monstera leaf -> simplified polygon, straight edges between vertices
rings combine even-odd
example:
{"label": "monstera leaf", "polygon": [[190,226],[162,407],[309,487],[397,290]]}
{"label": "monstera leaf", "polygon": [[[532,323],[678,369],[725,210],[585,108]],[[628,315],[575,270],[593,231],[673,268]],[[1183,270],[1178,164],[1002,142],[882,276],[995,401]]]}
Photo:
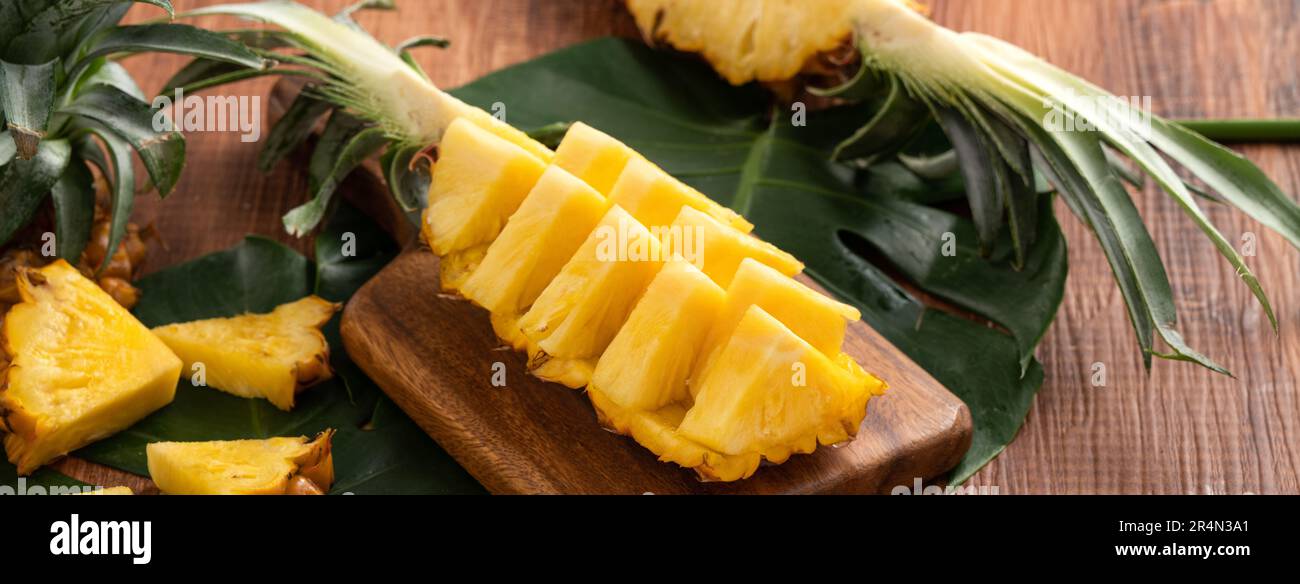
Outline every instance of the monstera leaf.
{"label": "monstera leaf", "polygon": [[[1018,431],[1044,375],[1031,354],[1054,317],[1062,296],[1067,271],[1065,242],[1051,210],[1050,195],[1038,195],[1032,227],[1037,243],[1025,258],[1017,258],[1011,241],[1005,235],[984,258],[974,224],[969,219],[921,202],[951,199],[952,185],[927,181],[897,163],[861,170],[832,161],[834,149],[861,125],[847,122],[872,113],[851,109],[822,113],[805,121],[796,112],[770,111],[770,101],[754,87],[732,88],[703,65],[622,40],[602,39],[578,45],[490,75],[452,93],[482,108],[504,103],[507,121],[525,131],[579,119],[614,135],[693,186],[742,213],[756,225],[756,233],[801,258],[811,276],[843,300],[860,308],[866,321],[968,403],[975,420],[975,444],[950,478],[962,482],[999,453]],[[929,307],[914,290],[941,300],[944,308]]]}
{"label": "monstera leaf", "polygon": [[[327,330],[336,378],[304,392],[292,412],[282,412],[263,400],[241,399],[210,388],[195,387],[183,379],[173,403],[125,431],[78,451],[77,456],[127,471],[147,475],[145,447],[149,442],[220,440],[313,434],[327,428],[335,428],[336,493],[481,493],[481,487],[406,416],[349,360],[338,338],[336,321]],[[344,301],[397,252],[390,238],[361,214],[342,206],[326,229],[317,236],[315,263],[274,241],[251,236],[233,249],[209,255],[156,273],[137,282],[144,295],[135,313],[147,326],[272,310],[275,306],[314,293],[335,301]]]}

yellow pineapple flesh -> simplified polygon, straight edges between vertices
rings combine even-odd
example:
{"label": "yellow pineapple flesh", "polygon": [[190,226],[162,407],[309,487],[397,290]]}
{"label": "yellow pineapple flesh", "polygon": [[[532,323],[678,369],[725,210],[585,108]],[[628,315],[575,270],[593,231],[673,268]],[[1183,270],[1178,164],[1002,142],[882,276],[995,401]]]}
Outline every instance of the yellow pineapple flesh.
{"label": "yellow pineapple flesh", "polygon": [[673,177],[652,163],[639,157],[629,160],[609,194],[611,202],[620,206],[647,227],[658,228],[670,225],[684,206],[694,208],[744,233],[752,232],[753,225],[733,211],[717,203]]}
{"label": "yellow pineapple flesh", "polygon": [[291,411],[298,392],[333,377],[329,364],[329,347],[321,329],[339,309],[339,305],[312,295],[280,306],[266,314],[247,314],[226,318],[217,318],[159,326],[153,332],[184,361],[186,371],[195,371],[200,364],[207,385],[233,395],[248,398],[264,398],[282,410]]}
{"label": "yellow pineapple flesh", "polygon": [[255,495],[322,494],[329,491],[334,479],[332,444],[333,430],[327,430],[311,440],[306,437],[279,437],[267,439],[200,442],[169,442],[151,443],[145,448],[150,476],[164,494],[185,495]]}
{"label": "yellow pineapple flesh", "polygon": [[[722,310],[726,300],[724,290],[691,264],[683,261],[674,261],[666,264],[655,277],[623,326],[600,358],[588,388],[589,395],[597,393],[622,410],[651,411],[688,398],[687,380],[699,350],[712,324],[712,318]],[[627,430],[616,411],[600,412],[609,426],[621,431]]]}
{"label": "yellow pineapple flesh", "polygon": [[[422,236],[436,254],[444,256],[478,248],[466,253],[479,253],[494,240],[546,168],[546,163],[518,146],[481,128],[465,118],[457,118],[447,129],[439,148],[440,155],[433,172],[428,205],[424,215]],[[458,274],[463,275],[472,271],[472,262],[461,260]],[[455,282],[456,277],[444,277],[446,281]]]}
{"label": "yellow pineapple flesh", "polygon": [[530,355],[532,372],[540,377],[576,388],[586,384],[597,359],[622,326],[635,303],[662,265],[662,252],[658,242],[643,225],[621,208],[613,206],[517,324],[522,332],[539,349]]}
{"label": "yellow pineapple flesh", "polygon": [[575,122],[569,129],[557,149],[554,164],[566,170],[585,182],[600,193],[608,195],[620,175],[630,159],[641,156],[621,142],[581,122]]}
{"label": "yellow pineapple flesh", "polygon": [[183,362],[158,338],[98,286],[61,259],[40,269],[20,268],[16,285],[22,302],[12,307],[4,318],[2,341],[8,363],[0,374],[0,410],[8,458],[24,476],[57,457],[118,432],[172,401]]}
{"label": "yellow pineapple flesh", "polygon": [[[854,437],[864,416],[869,398],[884,392],[884,383],[859,368],[851,359],[833,359],[824,355],[758,306],[750,306],[717,357],[694,382],[698,385],[693,406],[687,411],[676,431],[682,438],[725,456],[738,456],[754,463],[746,467],[744,477],[757,469],[755,455],[779,464],[793,453],[811,453],[818,444],[831,445]],[[697,472],[724,480],[735,480],[702,463]]]}
{"label": "yellow pineapple flesh", "polygon": [[553,166],[547,169],[498,237],[490,246],[474,271],[459,288],[463,296],[493,313],[516,316],[522,314],[537,298],[579,248],[607,211],[606,200],[601,194],[559,166]]}
{"label": "yellow pineapple flesh", "polygon": [[97,489],[87,492],[75,493],[79,495],[98,495],[111,496],[134,495],[134,491],[130,487],[122,486],[112,487]]}
{"label": "yellow pineapple flesh", "polygon": [[660,234],[666,253],[683,258],[695,264],[721,287],[729,286],[742,261],[747,258],[752,258],[773,268],[785,276],[793,276],[803,271],[803,263],[771,244],[719,222],[706,214],[692,207],[683,207],[669,229]]}

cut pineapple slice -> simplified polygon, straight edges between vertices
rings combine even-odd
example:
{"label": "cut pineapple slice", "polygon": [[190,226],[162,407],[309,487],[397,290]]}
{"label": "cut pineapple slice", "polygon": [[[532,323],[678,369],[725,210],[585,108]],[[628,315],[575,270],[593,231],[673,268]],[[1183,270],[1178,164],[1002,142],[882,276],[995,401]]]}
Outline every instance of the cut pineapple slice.
{"label": "cut pineapple slice", "polygon": [[701,193],[679,181],[652,163],[640,157],[634,157],[628,161],[609,195],[611,202],[621,206],[641,223],[652,229],[669,226],[683,207],[692,207],[716,219],[721,223],[735,228],[745,233],[752,232],[753,225],[733,211],[713,201]]}
{"label": "cut pineapple slice", "polygon": [[146,449],[148,469],[151,477],[163,493],[195,495],[202,494],[322,494],[330,489],[334,478],[331,442],[334,430],[327,430],[311,440],[305,437],[181,443],[167,442],[149,444]]}
{"label": "cut pineapple slice", "polygon": [[752,258],[779,271],[783,275],[792,276],[801,272],[804,266],[797,259],[773,245],[721,223],[704,213],[692,207],[683,207],[669,230],[660,233],[660,238],[669,257],[677,256],[692,262],[719,285],[725,287],[729,286],[743,259]]}
{"label": "cut pineapple slice", "polygon": [[490,311],[504,315],[519,315],[531,305],[579,248],[607,211],[607,203],[603,196],[559,166],[552,166],[546,171],[497,239],[489,247],[484,258],[460,288],[462,295]]}
{"label": "cut pineapple slice", "polygon": [[479,127],[465,118],[459,118],[450,125],[439,148],[440,156],[434,168],[428,206],[425,212],[422,230],[423,237],[436,254],[443,256],[489,243],[496,238],[510,216],[518,207],[545,169],[546,163],[517,146]]}
{"label": "cut pineapple slice", "polygon": [[685,439],[727,456],[759,456],[779,464],[793,453],[811,453],[818,444],[831,445],[854,437],[866,411],[867,403],[871,396],[884,393],[884,383],[861,370],[848,356],[827,357],[757,305],[750,307],[717,357],[694,383],[699,386],[693,406],[687,411],[677,431]]}
{"label": "cut pineapple slice", "polygon": [[268,314],[249,314],[228,318],[218,318],[160,326],[153,332],[183,359],[187,371],[193,371],[196,364],[202,364],[207,384],[228,393],[247,398],[266,398],[278,408],[287,411],[293,409],[295,396],[304,389],[334,376],[329,365],[329,346],[320,329],[341,306],[314,296],[279,306]]}
{"label": "cut pineapple slice", "polygon": [[589,394],[600,394],[621,408],[637,410],[654,410],[689,397],[686,383],[697,355],[710,329],[713,317],[723,310],[726,292],[691,264],[675,260],[666,264],[651,283],[623,326],[600,358],[588,388]]}
{"label": "cut pineapple slice", "polygon": [[465,103],[445,93],[442,95],[444,102],[450,106],[446,111],[454,111],[456,115],[470,120],[477,126],[498,137],[519,147],[543,162],[550,163],[554,160],[556,153],[540,142],[530,137],[527,133],[520,130],[482,109]]}
{"label": "cut pineapple slice", "polygon": [[535,375],[576,388],[586,385],[596,361],[622,326],[640,296],[662,266],[662,252],[658,242],[643,225],[621,208],[616,206],[610,209],[572,257],[518,323],[521,330],[541,351],[530,356],[530,367]]}
{"label": "cut pineapple slice", "polygon": [[[741,263],[727,289],[728,300],[706,342],[692,377],[697,378],[720,350],[750,306],[758,305],[829,358],[836,358],[841,351],[848,323],[860,319],[860,314],[855,308],[836,301],[753,259],[745,258]],[[698,385],[692,385],[692,394],[698,393]]]}
{"label": "cut pineapple slice", "polygon": [[566,133],[556,152],[554,164],[568,171],[588,184],[602,194],[609,194],[619,176],[631,158],[641,156],[621,142],[581,122],[575,122]]}
{"label": "cut pineapple slice", "polygon": [[100,288],[61,259],[40,269],[19,269],[17,285],[22,302],[12,307],[4,320],[2,345],[10,363],[0,373],[0,408],[8,458],[23,476],[61,455],[118,432],[172,401],[181,370],[181,360],[160,340]]}

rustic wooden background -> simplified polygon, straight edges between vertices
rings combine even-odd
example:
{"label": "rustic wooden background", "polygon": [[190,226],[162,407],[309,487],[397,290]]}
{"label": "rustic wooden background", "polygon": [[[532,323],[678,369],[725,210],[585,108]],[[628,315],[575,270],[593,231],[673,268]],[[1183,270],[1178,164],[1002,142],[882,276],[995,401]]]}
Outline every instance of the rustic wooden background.
{"label": "rustic wooden background", "polygon": [[[1300,277],[1297,254],[1285,241],[1238,214],[1215,208],[1209,214],[1231,240],[1257,233],[1257,255],[1247,260],[1272,296],[1283,328],[1276,336],[1248,292],[1200,234],[1162,194],[1148,190],[1138,201],[1169,269],[1179,304],[1182,330],[1192,343],[1237,373],[1235,380],[1181,363],[1158,362],[1150,376],[1144,372],[1121,301],[1099,248],[1082,226],[1062,213],[1070,250],[1071,276],[1064,305],[1038,353],[1048,376],[1019,438],[970,484],[998,487],[1000,493],[1300,493],[1300,401],[1295,380],[1300,372]],[[1151,95],[1157,112],[1170,117],[1300,116],[1300,0],[933,0],[933,18],[952,28],[990,33],[1020,45],[1121,95]],[[381,38],[392,42],[420,33],[444,34],[454,40],[448,51],[423,50],[418,57],[437,83],[451,88],[491,71],[594,36],[636,33],[619,0],[404,0],[400,14],[366,13],[358,19]],[[154,269],[233,245],[249,232],[269,235],[306,249],[281,233],[279,216],[305,199],[305,179],[287,164],[266,175],[253,171],[258,145],[240,143],[233,134],[189,135],[190,162],[178,190],[165,201],[143,197],[136,220],[158,226],[167,246],[150,251],[149,266]],[[1261,146],[1241,148],[1290,193],[1300,192],[1300,147]],[[183,60],[149,55],[126,62],[148,91],[155,91]],[[105,480],[104,471],[74,461],[62,463],[66,473]],[[1093,387],[1089,381],[1094,362],[1106,365],[1106,387]],[[238,85],[240,94],[266,94],[267,81]],[[326,11],[338,10],[352,0],[308,1]],[[132,18],[154,17],[157,11],[141,6]],[[212,2],[178,0],[179,10]]]}

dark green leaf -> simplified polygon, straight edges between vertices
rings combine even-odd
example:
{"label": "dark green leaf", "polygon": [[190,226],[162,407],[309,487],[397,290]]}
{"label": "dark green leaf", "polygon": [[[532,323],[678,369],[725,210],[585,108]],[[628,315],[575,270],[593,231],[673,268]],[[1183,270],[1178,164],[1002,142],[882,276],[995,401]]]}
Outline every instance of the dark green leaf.
{"label": "dark green leaf", "polygon": [[874,117],[836,147],[832,155],[837,160],[860,160],[871,161],[881,156],[893,154],[906,145],[921,128],[931,120],[931,111],[925,104],[911,97],[902,83],[896,78],[890,77],[888,91],[882,100],[867,101],[856,107],[865,107],[875,112]]}
{"label": "dark green leaf", "polygon": [[[0,56],[12,62],[39,63],[71,54],[81,40],[93,33],[119,21],[132,3],[124,0],[21,0],[0,3]],[[161,7],[171,15],[174,11],[168,0],[133,0]]]}
{"label": "dark green leaf", "polygon": [[[101,271],[107,268],[126,233],[130,217],[134,207],[135,186],[134,169],[130,153],[130,145],[102,125],[95,122],[85,121],[82,125],[100,139],[107,157],[94,157],[88,158],[96,163],[109,179],[112,187],[111,217],[109,243],[103,260],[96,270]],[[87,147],[85,151],[92,152],[96,149]],[[104,168],[105,161],[110,168]]]}
{"label": "dark green leaf", "polygon": [[406,212],[422,210],[427,202],[427,194],[432,181],[431,163],[429,156],[419,156],[424,149],[418,146],[395,147],[391,145],[380,160],[385,173],[385,180],[394,198]]}
{"label": "dark green leaf", "polygon": [[73,160],[51,190],[55,217],[56,248],[59,257],[75,265],[78,261],[90,238],[95,208],[95,192],[92,175],[86,165],[79,160]]}
{"label": "dark green leaf", "polygon": [[127,142],[139,155],[160,196],[168,195],[177,182],[184,164],[185,146],[184,138],[179,132],[168,131],[164,112],[154,110],[147,104],[112,86],[100,85],[88,89],[60,111],[92,120]]}
{"label": "dark green leaf", "polygon": [[311,201],[292,210],[284,216],[283,221],[287,231],[292,235],[301,236],[317,226],[324,217],[334,192],[348,174],[366,159],[380,151],[388,141],[381,127],[371,126],[339,110],[335,110],[315,148],[309,167],[309,179],[314,196]]}
{"label": "dark green leaf", "polygon": [[409,49],[421,47],[433,47],[443,49],[447,48],[451,45],[451,41],[444,37],[428,35],[423,35],[410,38],[398,44],[395,49],[400,52],[408,51]]}
{"label": "dark green leaf", "polygon": [[310,84],[297,95],[284,114],[270,131],[258,160],[258,166],[261,171],[266,172],[282,159],[307,140],[320,117],[332,110],[331,103],[313,97]]}
{"label": "dark green leaf", "polygon": [[126,69],[118,63],[104,58],[96,60],[83,74],[82,78],[78,81],[75,95],[98,85],[105,85],[114,87],[142,102],[146,99],[144,93]]}
{"label": "dark green leaf", "polygon": [[992,150],[975,126],[960,112],[954,109],[940,109],[938,113],[938,118],[954,148],[967,189],[967,196],[976,228],[977,239],[982,253],[986,256],[990,253],[1003,224],[1003,216],[1006,205],[1004,181],[999,175],[1002,170],[1002,161],[996,152]]}
{"label": "dark green leaf", "polygon": [[182,54],[235,64],[254,69],[262,69],[270,64],[243,45],[219,33],[208,31],[188,25],[167,23],[114,27],[99,35],[88,47],[81,61],[75,67],[87,66],[94,58],[121,53],[152,52]]}
{"label": "dark green leaf", "polygon": [[0,61],[0,111],[3,111],[8,131],[16,145],[18,158],[26,160],[36,155],[37,146],[44,137],[52,111],[56,84],[56,76],[59,64],[56,59],[39,65],[23,65]]}
{"label": "dark green leaf", "polygon": [[28,160],[19,159],[15,156],[16,146],[8,133],[1,133],[0,138],[0,161],[7,160],[0,168],[0,247],[6,243],[31,220],[40,205],[69,164],[71,156],[71,147],[67,140],[48,140],[41,142],[34,157]]}

